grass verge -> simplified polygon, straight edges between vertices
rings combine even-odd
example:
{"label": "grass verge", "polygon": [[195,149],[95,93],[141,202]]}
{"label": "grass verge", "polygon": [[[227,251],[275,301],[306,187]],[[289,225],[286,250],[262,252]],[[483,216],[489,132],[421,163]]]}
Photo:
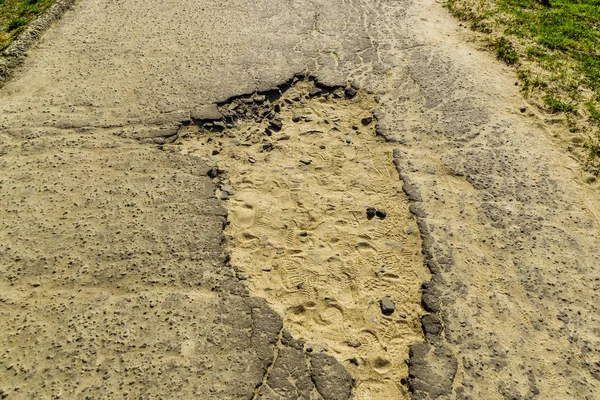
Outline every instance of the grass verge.
{"label": "grass verge", "polygon": [[22,31],[26,29],[27,25],[54,3],[57,0],[0,0],[0,52],[8,47],[14,38],[19,35]]}
{"label": "grass verge", "polygon": [[587,154],[585,169],[596,175],[600,174],[600,0],[448,0],[447,7],[455,16],[469,24],[472,29],[481,33],[495,52],[498,58],[508,64],[516,67],[524,95],[534,104],[549,113],[563,115],[569,130],[582,138]]}

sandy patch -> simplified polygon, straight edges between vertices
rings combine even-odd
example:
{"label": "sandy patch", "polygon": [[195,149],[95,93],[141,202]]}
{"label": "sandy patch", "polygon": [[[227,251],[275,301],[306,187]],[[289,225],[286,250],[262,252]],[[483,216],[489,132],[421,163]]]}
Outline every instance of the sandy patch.
{"label": "sandy patch", "polygon": [[[220,187],[216,195],[222,198],[229,212],[226,248],[230,254],[233,267],[246,278],[252,293],[266,298],[284,318],[284,326],[295,336],[304,340],[309,351],[330,353],[346,366],[355,379],[355,398],[409,398],[404,381],[408,374],[407,363],[409,345],[422,341],[420,318],[422,314],[420,284],[428,278],[428,272],[422,261],[420,236],[414,218],[408,211],[408,204],[392,162],[392,147],[376,135],[372,112],[376,104],[372,96],[359,90],[356,96],[344,94],[342,90],[318,92],[311,82],[302,80],[296,83],[279,98],[238,99],[219,107],[224,114],[245,114],[245,118],[231,118],[229,125],[191,125],[180,135],[185,138],[180,146],[182,152],[205,158],[224,173],[215,179]],[[393,310],[383,310],[382,303],[393,303]],[[368,215],[367,208],[374,208],[377,215]]]}

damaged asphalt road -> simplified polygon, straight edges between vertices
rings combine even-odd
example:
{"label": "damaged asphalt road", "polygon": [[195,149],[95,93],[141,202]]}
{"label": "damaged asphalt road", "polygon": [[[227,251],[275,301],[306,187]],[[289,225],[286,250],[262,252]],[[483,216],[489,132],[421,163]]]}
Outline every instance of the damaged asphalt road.
{"label": "damaged asphalt road", "polygon": [[370,0],[328,1],[180,1],[175,5],[153,0],[81,0],[45,33],[0,92],[0,323],[0,393],[7,398],[62,398],[171,397],[297,399],[344,399],[352,397],[353,380],[344,363],[326,352],[308,354],[302,337],[293,337],[271,305],[249,290],[223,250],[226,214],[207,175],[212,167],[200,159],[158,149],[198,112],[235,96],[273,89],[299,74],[311,75],[327,87],[356,81],[376,98],[377,133],[388,141],[390,166],[395,166],[422,240],[422,264],[433,276],[423,287],[423,341],[410,347],[409,376],[396,384],[411,390],[413,399],[597,399],[600,393],[599,224],[598,185],[584,184],[577,164],[553,137],[553,129],[537,117],[520,114],[521,98],[512,72],[465,41],[456,24],[436,2]]}

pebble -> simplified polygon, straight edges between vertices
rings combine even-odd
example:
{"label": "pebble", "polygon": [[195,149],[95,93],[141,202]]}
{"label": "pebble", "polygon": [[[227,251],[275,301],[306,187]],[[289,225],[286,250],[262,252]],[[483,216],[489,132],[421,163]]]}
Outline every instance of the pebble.
{"label": "pebble", "polygon": [[385,297],[380,300],[380,304],[381,310],[384,315],[392,315],[395,310],[395,306],[391,299],[389,297]]}
{"label": "pebble", "polygon": [[312,163],[312,160],[308,159],[301,159],[300,161],[302,164],[309,165]]}
{"label": "pebble", "polygon": [[220,121],[215,121],[213,124],[213,126],[214,128],[224,130],[226,128],[226,124],[224,122]]}
{"label": "pebble", "polygon": [[275,131],[280,131],[282,128],[283,124],[281,120],[279,119],[274,119],[270,121],[270,127]]}
{"label": "pebble", "polygon": [[273,150],[273,146],[274,147],[272,143],[266,143],[264,144],[263,145],[263,150],[265,151],[269,151]]}
{"label": "pebble", "polygon": [[352,143],[352,141],[350,137],[348,136],[345,137],[345,142],[348,144]]}
{"label": "pebble", "polygon": [[254,97],[254,101],[257,103],[262,103],[266,100],[266,96],[264,95],[258,95]]}
{"label": "pebble", "polygon": [[216,168],[211,168],[207,173],[207,175],[211,178],[215,178],[224,172],[223,170]]}
{"label": "pebble", "polygon": [[377,210],[375,214],[378,218],[382,220],[386,218],[387,214],[385,210],[381,209],[382,210]]}
{"label": "pebble", "polygon": [[521,106],[520,109],[519,109],[521,113],[527,112],[525,111],[527,110],[526,106]]}
{"label": "pebble", "polygon": [[225,184],[221,187],[222,192],[228,193],[229,195],[233,195],[235,194],[235,190],[231,185]]}
{"label": "pebble", "polygon": [[295,115],[292,116],[292,121],[295,123],[297,123],[301,121],[301,117],[300,116],[295,114]]}
{"label": "pebble", "polygon": [[371,207],[368,207],[366,211],[368,221],[374,218],[376,214],[377,210],[375,208]]}
{"label": "pebble", "polygon": [[351,98],[355,97],[357,95],[357,91],[356,89],[352,87],[347,87],[349,88],[346,88],[344,92],[345,92],[346,97]]}
{"label": "pebble", "polygon": [[314,89],[310,90],[309,95],[310,98],[314,97],[319,96],[322,94],[322,89],[318,88],[312,88]]}
{"label": "pebble", "polygon": [[371,117],[366,117],[361,120],[361,123],[365,126],[370,125],[373,120],[373,118]]}
{"label": "pebble", "polygon": [[343,97],[343,91],[340,89],[336,89],[333,93],[333,97],[338,99]]}
{"label": "pebble", "polygon": [[351,347],[356,348],[360,347],[362,345],[360,341],[359,340],[355,338],[352,338],[347,341],[347,345]]}
{"label": "pebble", "polygon": [[248,160],[250,163],[255,163],[256,161],[253,157],[249,157]]}

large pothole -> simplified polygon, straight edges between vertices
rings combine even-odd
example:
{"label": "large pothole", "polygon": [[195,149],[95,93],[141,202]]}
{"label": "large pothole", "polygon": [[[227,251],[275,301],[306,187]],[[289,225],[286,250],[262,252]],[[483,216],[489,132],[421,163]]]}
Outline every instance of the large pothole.
{"label": "large pothole", "polygon": [[376,133],[372,112],[376,104],[373,96],[357,88],[321,88],[309,79],[297,79],[283,89],[234,99],[213,108],[206,108],[196,116],[195,123],[180,130],[177,148],[184,153],[200,157],[215,166],[213,176],[219,188],[216,195],[222,198],[229,212],[229,224],[225,231],[231,263],[255,295],[264,297],[284,318],[284,326],[295,336],[304,340],[307,351],[332,353],[355,378],[355,399],[400,399],[409,397],[406,381],[409,345],[423,341],[420,320],[422,314],[420,285],[430,277],[422,258],[419,232],[392,162],[392,149]]}

